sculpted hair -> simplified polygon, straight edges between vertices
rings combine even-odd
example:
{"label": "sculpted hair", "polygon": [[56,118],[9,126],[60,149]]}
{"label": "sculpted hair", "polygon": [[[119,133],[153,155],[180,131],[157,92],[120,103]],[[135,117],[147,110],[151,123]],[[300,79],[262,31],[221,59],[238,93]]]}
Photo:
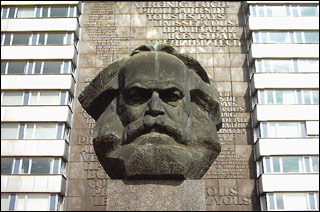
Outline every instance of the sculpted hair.
{"label": "sculpted hair", "polygon": [[197,88],[190,91],[191,97],[191,101],[194,102],[209,113],[215,120],[217,130],[221,129],[221,114],[219,106],[219,95],[216,88],[211,84],[208,76],[205,70],[198,61],[185,54],[182,54],[176,51],[173,47],[168,44],[156,42],[151,42],[140,46],[134,50],[132,52],[129,56],[121,58],[115,61],[102,70],[79,95],[78,99],[83,108],[96,120],[97,120],[115,97],[119,95],[119,72],[125,64],[133,55],[150,51],[161,51],[173,55],[179,59],[185,64],[187,68],[195,72],[200,78],[204,85],[200,85]]}

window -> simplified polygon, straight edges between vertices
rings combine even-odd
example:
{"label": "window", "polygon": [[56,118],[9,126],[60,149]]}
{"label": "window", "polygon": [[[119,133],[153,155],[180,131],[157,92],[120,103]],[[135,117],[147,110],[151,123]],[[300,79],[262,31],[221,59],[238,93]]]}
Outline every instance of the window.
{"label": "window", "polygon": [[319,104],[319,91],[317,90],[258,90],[258,103],[261,104]]}
{"label": "window", "polygon": [[1,73],[2,75],[7,74],[9,75],[14,74],[65,74],[69,73],[74,72],[74,68],[72,62],[70,61],[36,61],[10,62],[12,61],[8,62],[3,61],[2,63],[1,61]]}
{"label": "window", "polygon": [[319,157],[317,156],[289,156],[277,157],[273,156],[275,157],[265,157],[263,160],[264,173],[318,173],[319,171]]}
{"label": "window", "polygon": [[2,94],[1,105],[67,105],[67,104],[71,106],[71,102],[67,103],[67,99],[69,98],[73,98],[68,91],[64,91],[14,91],[3,91]]}
{"label": "window", "polygon": [[62,210],[61,206],[62,204],[62,198],[57,194],[45,194],[47,193],[40,194],[36,194],[34,193],[30,194],[26,193],[12,194],[3,194],[2,192],[1,197],[1,210],[8,211],[8,210],[33,211],[53,211]]}
{"label": "window", "polygon": [[72,33],[34,33],[30,34],[16,33],[3,33],[2,36],[1,44],[4,45],[68,45],[76,43],[77,41],[74,42],[74,34]]}
{"label": "window", "polygon": [[303,122],[261,122],[260,125],[261,137],[264,138],[291,138],[306,137],[306,130],[305,123]]}
{"label": "window", "polygon": [[271,73],[273,72],[278,73],[285,72],[283,73],[294,72],[319,72],[319,60],[307,59],[301,59],[297,60],[256,60],[254,66],[255,72],[264,72]]}
{"label": "window", "polygon": [[319,209],[319,193],[267,193],[267,202],[268,210],[306,210]]}
{"label": "window", "polygon": [[275,6],[257,5],[250,5],[250,14],[251,16],[270,17],[278,17],[293,16],[297,16],[306,17],[304,16],[317,17],[318,15],[318,10],[317,6],[310,6],[290,5]]}
{"label": "window", "polygon": [[19,124],[11,123],[1,123],[1,139],[16,139],[18,138],[18,134]]}
{"label": "window", "polygon": [[11,174],[13,169],[12,170],[13,164],[13,160],[15,159],[11,158],[1,158],[1,174]]}
{"label": "window", "polygon": [[66,165],[65,161],[60,158],[1,158],[1,166],[2,164],[1,173],[4,174],[65,174],[66,172]]}
{"label": "window", "polygon": [[1,139],[68,139],[69,137],[69,129],[65,124],[59,123],[27,123],[23,124],[13,123],[1,123]]}
{"label": "window", "polygon": [[77,6],[52,7],[48,6],[44,6],[42,7],[39,6],[35,7],[5,7],[1,8],[1,18],[35,18],[33,17],[40,18],[44,18],[51,17],[49,18],[62,17],[76,17],[77,15],[76,16]]}
{"label": "window", "polygon": [[275,32],[259,31],[257,32],[253,32],[253,43],[273,44],[274,43],[319,43],[319,32],[300,32],[296,31],[292,32]]}
{"label": "window", "polygon": [[33,7],[31,8],[18,8],[17,17],[18,18],[30,18],[34,17],[34,9]]}

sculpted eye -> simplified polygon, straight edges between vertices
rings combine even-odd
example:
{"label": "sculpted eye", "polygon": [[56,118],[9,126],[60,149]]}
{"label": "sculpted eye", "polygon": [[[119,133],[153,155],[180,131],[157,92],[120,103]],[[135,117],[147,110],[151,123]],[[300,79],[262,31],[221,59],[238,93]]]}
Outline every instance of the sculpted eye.
{"label": "sculpted eye", "polygon": [[146,102],[151,98],[152,93],[153,92],[146,89],[134,87],[134,88],[129,89],[127,92],[126,91],[124,97],[127,104],[132,105],[137,105],[142,104]]}
{"label": "sculpted eye", "polygon": [[181,99],[183,98],[183,94],[178,90],[173,88],[174,89],[169,89],[163,90],[159,92],[159,97],[160,95],[161,100],[167,103],[171,103],[176,102]]}

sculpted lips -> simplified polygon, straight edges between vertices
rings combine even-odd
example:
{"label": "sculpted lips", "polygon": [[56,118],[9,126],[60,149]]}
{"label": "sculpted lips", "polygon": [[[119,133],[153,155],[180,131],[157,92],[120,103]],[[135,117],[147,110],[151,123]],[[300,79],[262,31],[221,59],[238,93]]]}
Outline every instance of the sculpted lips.
{"label": "sculpted lips", "polygon": [[188,132],[183,128],[178,125],[178,124],[171,120],[162,116],[158,117],[147,116],[142,119],[140,119],[131,123],[126,126],[122,136],[122,145],[131,143],[133,141],[140,136],[145,135],[151,133],[156,137],[158,137],[162,135],[160,134],[164,134],[173,138],[178,143],[186,145],[191,138]]}

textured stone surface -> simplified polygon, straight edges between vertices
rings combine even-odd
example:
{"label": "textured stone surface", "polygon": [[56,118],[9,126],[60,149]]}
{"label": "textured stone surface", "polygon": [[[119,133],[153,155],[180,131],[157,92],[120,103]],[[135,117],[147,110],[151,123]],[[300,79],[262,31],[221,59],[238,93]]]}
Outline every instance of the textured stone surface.
{"label": "textured stone surface", "polygon": [[205,193],[203,192],[205,188],[205,182],[200,180],[170,181],[133,181],[111,180],[107,180],[107,205],[106,210],[109,211],[171,211],[205,211]]}

